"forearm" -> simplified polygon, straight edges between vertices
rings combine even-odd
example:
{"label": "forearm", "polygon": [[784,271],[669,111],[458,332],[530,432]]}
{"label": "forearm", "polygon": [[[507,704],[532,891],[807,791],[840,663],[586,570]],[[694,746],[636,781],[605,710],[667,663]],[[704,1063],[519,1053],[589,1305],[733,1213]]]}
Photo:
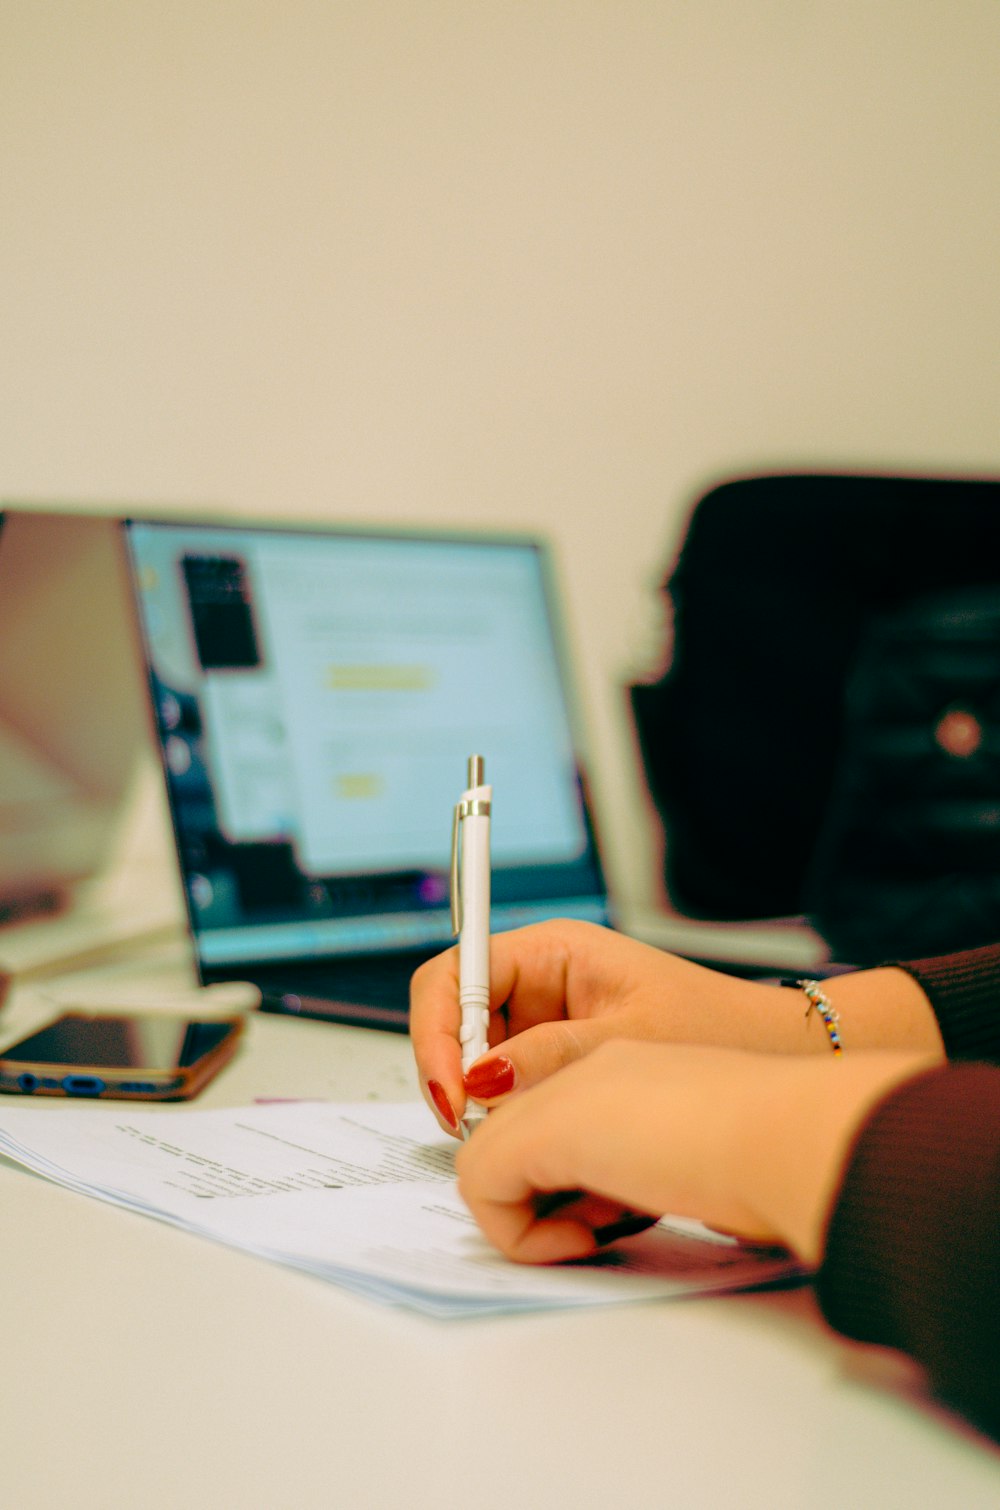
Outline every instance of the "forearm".
{"label": "forearm", "polygon": [[855,1339],[900,1348],[926,1366],[935,1389],[995,1435],[1000,1435],[1000,1248],[997,1219],[1000,1184],[1000,1069],[978,1064],[935,1069],[891,1090],[871,1112],[856,1139],[832,1211],[816,1290],[830,1323]]}

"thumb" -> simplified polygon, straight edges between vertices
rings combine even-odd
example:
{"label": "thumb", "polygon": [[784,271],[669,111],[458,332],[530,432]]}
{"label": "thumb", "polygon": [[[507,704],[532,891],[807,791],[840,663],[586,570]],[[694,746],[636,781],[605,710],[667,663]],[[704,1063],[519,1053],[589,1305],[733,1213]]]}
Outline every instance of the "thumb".
{"label": "thumb", "polygon": [[591,1052],[601,1042],[614,1035],[614,1024],[597,1019],[547,1021],[524,1030],[479,1058],[463,1076],[466,1094],[478,1102],[491,1103],[515,1090],[523,1090],[545,1079],[560,1069]]}

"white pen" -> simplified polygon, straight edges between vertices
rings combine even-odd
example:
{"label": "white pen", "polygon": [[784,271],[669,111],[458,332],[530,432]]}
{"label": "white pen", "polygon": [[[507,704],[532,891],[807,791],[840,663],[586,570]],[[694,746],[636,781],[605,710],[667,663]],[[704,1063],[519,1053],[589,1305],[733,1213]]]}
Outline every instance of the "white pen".
{"label": "white pen", "polygon": [[[461,1012],[460,1040],[463,1074],[488,1048],[490,984],[489,967],[490,903],[490,826],[492,787],[483,784],[484,762],[480,755],[469,756],[467,786],[454,809],[451,860],[451,902],[453,931],[459,936],[459,996]],[[466,1135],[486,1113],[485,1108],[469,1102],[463,1121]]]}

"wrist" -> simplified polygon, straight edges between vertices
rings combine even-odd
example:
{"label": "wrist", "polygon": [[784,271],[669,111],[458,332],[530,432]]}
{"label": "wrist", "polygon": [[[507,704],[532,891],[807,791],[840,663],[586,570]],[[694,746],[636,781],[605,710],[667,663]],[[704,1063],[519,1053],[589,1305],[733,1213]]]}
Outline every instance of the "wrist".
{"label": "wrist", "polygon": [[[834,1016],[837,1037],[845,1056],[855,1051],[886,1050],[929,1054],[942,1063],[946,1056],[940,1030],[931,1003],[913,977],[898,967],[889,966],[838,975],[817,983]],[[823,1013],[813,1009],[804,991],[725,977],[716,992],[714,1037],[707,1034],[704,1041],[759,1052],[830,1057],[833,1041]]]}
{"label": "wrist", "polygon": [[838,976],[824,983],[824,991],[840,1017],[839,1027],[845,1051],[887,1050],[928,1054],[943,1062],[945,1058],[944,1044],[934,1011],[929,1000],[912,976],[896,966],[885,966]]}

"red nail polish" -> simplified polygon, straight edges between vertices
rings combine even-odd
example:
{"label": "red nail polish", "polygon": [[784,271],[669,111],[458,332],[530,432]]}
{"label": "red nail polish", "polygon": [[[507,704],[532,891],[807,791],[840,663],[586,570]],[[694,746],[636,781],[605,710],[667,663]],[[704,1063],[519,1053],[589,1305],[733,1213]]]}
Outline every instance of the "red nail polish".
{"label": "red nail polish", "polygon": [[513,1088],[515,1080],[515,1071],[512,1062],[504,1056],[482,1061],[472,1066],[464,1077],[464,1084],[468,1094],[479,1100],[489,1100],[507,1093]]}
{"label": "red nail polish", "polygon": [[435,1080],[430,1080],[427,1084],[428,1091],[438,1111],[442,1117],[455,1132],[459,1125],[457,1116],[444,1089],[440,1083]]}

